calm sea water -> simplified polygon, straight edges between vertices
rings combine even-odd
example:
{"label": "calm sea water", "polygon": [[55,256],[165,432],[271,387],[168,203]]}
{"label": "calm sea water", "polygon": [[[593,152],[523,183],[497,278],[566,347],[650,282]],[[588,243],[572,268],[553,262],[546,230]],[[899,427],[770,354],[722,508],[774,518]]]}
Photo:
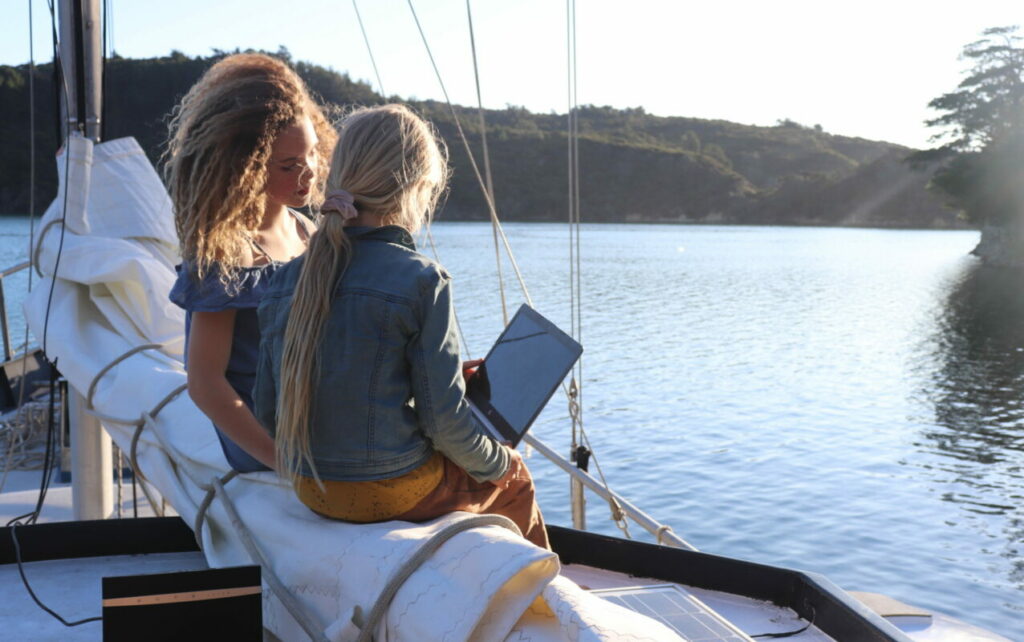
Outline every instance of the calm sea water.
{"label": "calm sea water", "polygon": [[[1024,283],[1022,274],[983,268],[967,253],[977,241],[977,233],[801,228],[606,225],[582,228],[583,423],[610,486],[704,551],[822,573],[846,589],[880,592],[926,608],[937,609],[1016,639],[1024,639]],[[482,357],[503,325],[490,227],[484,224],[438,223],[432,229],[442,261],[454,276],[459,314],[472,355]],[[536,307],[567,330],[570,326],[569,235],[564,225],[508,224],[507,233]],[[549,522],[570,525],[567,477],[537,454],[528,460],[538,482],[541,505]],[[570,432],[566,399],[558,392],[533,430],[552,447],[567,452]],[[6,266],[23,256],[29,224],[25,219],[0,219],[0,259]],[[587,514],[591,530],[618,535],[606,505],[591,495]],[[512,310],[524,300],[505,262],[506,289]],[[8,299],[19,299],[25,275],[7,281]],[[652,540],[633,524],[631,534]],[[15,334],[24,324],[12,319]]]}

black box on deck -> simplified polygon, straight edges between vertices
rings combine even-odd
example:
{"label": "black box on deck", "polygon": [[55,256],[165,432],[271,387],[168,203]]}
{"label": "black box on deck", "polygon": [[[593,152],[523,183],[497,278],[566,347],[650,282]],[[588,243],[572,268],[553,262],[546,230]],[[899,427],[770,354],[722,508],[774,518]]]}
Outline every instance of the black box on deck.
{"label": "black box on deck", "polygon": [[258,641],[263,640],[261,575],[259,566],[244,566],[218,569],[102,578],[103,614],[103,638],[104,642],[183,640],[191,642],[202,640],[219,640]]}
{"label": "black box on deck", "polygon": [[29,401],[37,397],[49,383],[52,367],[49,363],[40,349],[36,349],[26,355],[21,354],[15,355],[8,361],[0,363],[0,410],[5,412],[18,406],[19,402]]}

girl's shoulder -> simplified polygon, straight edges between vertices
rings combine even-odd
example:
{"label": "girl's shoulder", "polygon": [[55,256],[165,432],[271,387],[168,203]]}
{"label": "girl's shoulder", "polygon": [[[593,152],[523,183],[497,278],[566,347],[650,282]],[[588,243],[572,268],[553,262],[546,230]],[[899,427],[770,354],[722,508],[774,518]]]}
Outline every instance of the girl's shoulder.
{"label": "girl's shoulder", "polygon": [[240,268],[230,278],[225,278],[217,263],[213,264],[200,279],[194,265],[189,262],[184,262],[176,267],[177,278],[169,294],[170,300],[181,308],[190,311],[211,312],[229,309],[257,308],[272,278],[281,263],[272,263]]}

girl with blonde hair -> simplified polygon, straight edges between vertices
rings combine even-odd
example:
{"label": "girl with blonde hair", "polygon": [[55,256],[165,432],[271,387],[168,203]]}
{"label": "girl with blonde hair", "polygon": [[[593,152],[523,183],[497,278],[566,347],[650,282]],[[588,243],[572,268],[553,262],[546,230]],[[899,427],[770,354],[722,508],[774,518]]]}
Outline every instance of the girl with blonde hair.
{"label": "girl with blonde hair", "polygon": [[298,75],[284,62],[263,54],[229,55],[212,66],[191,89],[173,113],[164,169],[184,260],[169,298],[186,310],[186,361],[189,395],[213,422],[229,465],[241,472],[267,470],[275,464],[274,444],[252,414],[252,389],[255,378],[259,337],[256,307],[277,267],[303,252],[314,228],[306,218],[293,209],[321,202],[327,167],[320,159],[329,157],[336,135]]}
{"label": "girl with blonde hair", "polygon": [[492,439],[474,417],[466,400],[453,312],[450,277],[441,266],[416,251],[412,235],[428,222],[449,177],[444,150],[429,125],[404,106],[388,105],[355,111],[343,121],[332,160],[321,223],[305,255],[280,268],[258,309],[262,336],[255,396],[256,415],[275,437],[279,473],[290,477],[300,500],[319,515],[348,521],[428,520],[455,510],[502,514],[515,521],[526,538],[543,548],[549,545],[529,473],[516,451]]}

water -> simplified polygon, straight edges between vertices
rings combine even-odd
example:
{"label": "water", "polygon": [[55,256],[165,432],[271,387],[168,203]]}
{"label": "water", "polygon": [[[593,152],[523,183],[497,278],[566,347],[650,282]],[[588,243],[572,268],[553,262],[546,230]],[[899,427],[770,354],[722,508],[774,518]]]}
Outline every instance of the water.
{"label": "water", "polygon": [[[1019,274],[981,268],[968,253],[977,240],[977,233],[801,228],[608,225],[583,227],[582,236],[583,422],[610,486],[704,551],[822,573],[845,589],[880,592],[1024,640],[1024,406],[1024,281]],[[454,277],[460,319],[473,356],[482,356],[502,327],[491,230],[486,224],[438,223],[432,230],[443,262]],[[560,225],[510,224],[506,229],[536,307],[569,330],[568,231]],[[536,455],[528,461],[538,481],[541,505],[550,523],[569,525],[568,480],[552,465]],[[569,441],[568,405],[559,391],[533,430],[542,440],[565,452]],[[24,219],[0,219],[0,258],[22,257],[28,225]],[[591,495],[587,515],[591,530],[618,535],[606,505]],[[522,299],[507,262],[503,265],[512,312]],[[634,537],[652,540],[633,524]]]}
{"label": "water", "polygon": [[[582,234],[584,379],[584,423],[610,485],[703,551],[823,573],[845,589],[881,592],[1024,640],[1024,472],[1024,281],[1019,274],[983,269],[967,254],[977,241],[977,233],[803,228],[606,225],[585,227]],[[475,356],[485,351],[501,326],[492,245],[488,226],[448,223],[433,231],[445,264],[453,274],[461,318]],[[570,326],[567,229],[559,225],[509,224],[507,231],[537,308],[565,328]],[[539,457],[531,458],[543,510],[551,523],[570,524],[565,475]],[[534,433],[565,453],[569,438],[568,408],[560,392],[545,412]],[[606,505],[593,497],[587,510],[590,529],[617,535]]]}

